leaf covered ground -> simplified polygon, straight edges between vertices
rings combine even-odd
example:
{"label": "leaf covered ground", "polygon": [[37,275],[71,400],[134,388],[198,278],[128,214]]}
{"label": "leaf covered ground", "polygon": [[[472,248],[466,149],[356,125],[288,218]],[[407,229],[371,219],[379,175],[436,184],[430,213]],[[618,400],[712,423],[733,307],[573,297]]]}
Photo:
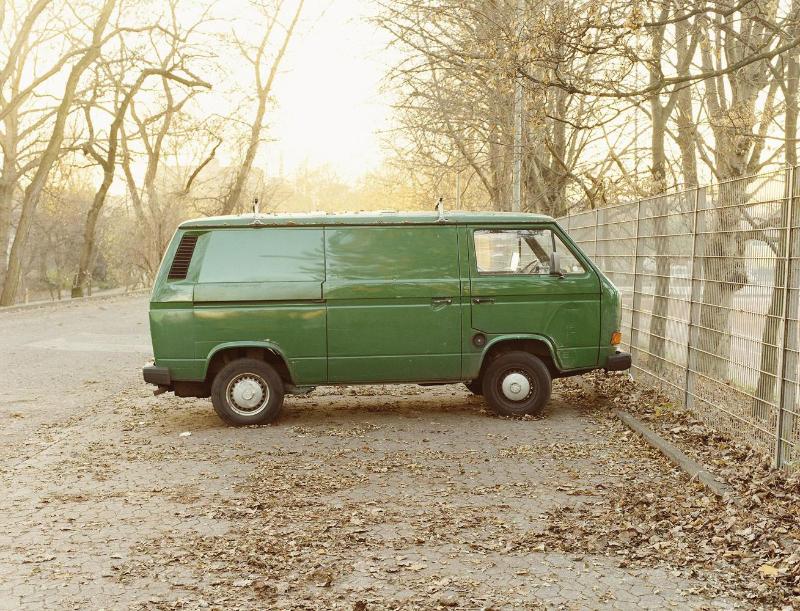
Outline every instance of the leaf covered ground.
{"label": "leaf covered ground", "polygon": [[[222,426],[206,401],[153,396],[135,386],[91,407],[77,424],[5,472],[6,492],[0,503],[8,528],[2,548],[0,599],[10,607],[181,609],[308,609],[705,608],[791,608],[798,605],[797,558],[797,481],[770,470],[759,456],[720,438],[658,397],[617,376],[558,381],[551,405],[542,419],[511,420],[494,416],[461,386],[320,388],[309,396],[288,398],[285,413],[275,426],[238,429]],[[710,467],[736,489],[737,502],[716,499],[649,448],[612,415],[619,406],[635,411],[699,459],[707,457]]]}

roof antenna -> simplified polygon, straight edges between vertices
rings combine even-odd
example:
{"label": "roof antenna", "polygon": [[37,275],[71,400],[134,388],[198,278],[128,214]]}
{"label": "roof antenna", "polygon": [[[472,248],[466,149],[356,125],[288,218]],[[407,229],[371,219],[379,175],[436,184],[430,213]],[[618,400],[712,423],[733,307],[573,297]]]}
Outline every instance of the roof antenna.
{"label": "roof antenna", "polygon": [[438,219],[436,220],[443,221],[444,219],[444,204],[443,197],[440,196],[437,203],[435,207],[435,209],[438,213]]}
{"label": "roof antenna", "polygon": [[253,201],[253,214],[255,215],[259,214],[259,201],[258,197],[255,197]]}

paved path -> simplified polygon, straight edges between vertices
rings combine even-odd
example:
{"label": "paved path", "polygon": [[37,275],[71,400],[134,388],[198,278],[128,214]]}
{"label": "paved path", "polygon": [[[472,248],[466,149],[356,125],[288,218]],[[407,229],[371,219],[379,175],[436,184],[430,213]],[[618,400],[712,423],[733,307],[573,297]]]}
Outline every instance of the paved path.
{"label": "paved path", "polygon": [[308,397],[288,399],[284,414],[275,426],[241,429],[224,427],[205,400],[154,397],[139,380],[139,368],[149,354],[145,299],[139,297],[0,314],[3,353],[0,371],[0,413],[3,417],[0,504],[0,609],[29,608],[308,608],[377,609],[484,608],[703,608],[736,604],[707,592],[706,584],[714,576],[669,565],[622,560],[617,549],[594,546],[591,553],[543,537],[563,513],[610,503],[607,491],[627,486],[688,488],[680,476],[615,423],[577,400],[564,385],[542,420],[508,420],[494,417],[460,386],[319,388]]}

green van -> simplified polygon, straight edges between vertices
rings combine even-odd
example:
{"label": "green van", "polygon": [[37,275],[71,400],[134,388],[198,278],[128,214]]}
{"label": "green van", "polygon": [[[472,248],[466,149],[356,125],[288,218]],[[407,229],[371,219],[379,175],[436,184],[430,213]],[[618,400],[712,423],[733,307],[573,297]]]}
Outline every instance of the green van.
{"label": "green van", "polygon": [[245,215],[198,219],[181,224],[167,249],[150,298],[150,325],[155,362],[143,369],[144,380],[178,396],[209,397],[222,420],[235,425],[264,424],[277,418],[285,393],[305,393],[317,385],[380,383],[448,384],[462,382],[501,415],[540,414],[550,395],[552,378],[579,374],[595,369],[628,370],[631,355],[619,351],[621,311],[619,292],[553,219],[542,215],[503,213],[380,213],[337,215]]}

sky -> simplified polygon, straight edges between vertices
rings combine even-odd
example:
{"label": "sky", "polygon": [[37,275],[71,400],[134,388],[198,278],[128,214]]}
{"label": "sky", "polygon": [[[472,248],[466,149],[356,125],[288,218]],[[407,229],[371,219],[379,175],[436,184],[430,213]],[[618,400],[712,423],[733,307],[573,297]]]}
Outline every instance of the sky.
{"label": "sky", "polygon": [[380,165],[384,157],[381,145],[381,131],[388,129],[391,111],[389,95],[381,92],[381,84],[390,63],[390,53],[387,49],[388,36],[368,21],[377,3],[368,0],[307,0],[305,7],[305,17],[299,25],[299,30],[291,42],[273,91],[277,106],[268,118],[269,137],[276,140],[265,143],[263,157],[268,175],[277,175],[282,162],[285,173],[289,174],[307,164],[311,167],[330,165],[341,178],[351,183]]}
{"label": "sky", "polygon": [[[268,111],[254,168],[271,177],[292,175],[306,167],[311,170],[327,166],[344,182],[354,185],[365,175],[381,166],[386,157],[381,134],[389,129],[392,112],[390,94],[382,91],[386,73],[397,60],[397,53],[388,49],[389,35],[369,21],[379,8],[374,0],[305,0],[303,12],[283,59],[272,89],[272,104]],[[212,10],[204,30],[214,35],[235,36],[254,45],[261,39],[264,16],[254,10],[251,0],[226,0],[211,3]],[[226,51],[218,58],[230,86],[221,83],[197,96],[194,112],[223,115],[241,94],[236,86],[252,82],[252,67],[239,56]],[[209,2],[189,2],[181,5],[184,22],[190,24],[199,19]],[[239,163],[242,151],[222,149],[216,159],[223,165]],[[284,0],[281,23],[286,26],[298,0]],[[111,192],[119,196],[125,192],[124,181],[115,181]],[[277,28],[272,37],[275,46],[282,41],[283,31]],[[144,163],[134,166],[134,175],[144,174]],[[244,112],[254,112],[255,102],[251,102]],[[183,163],[195,163],[189,155]]]}

